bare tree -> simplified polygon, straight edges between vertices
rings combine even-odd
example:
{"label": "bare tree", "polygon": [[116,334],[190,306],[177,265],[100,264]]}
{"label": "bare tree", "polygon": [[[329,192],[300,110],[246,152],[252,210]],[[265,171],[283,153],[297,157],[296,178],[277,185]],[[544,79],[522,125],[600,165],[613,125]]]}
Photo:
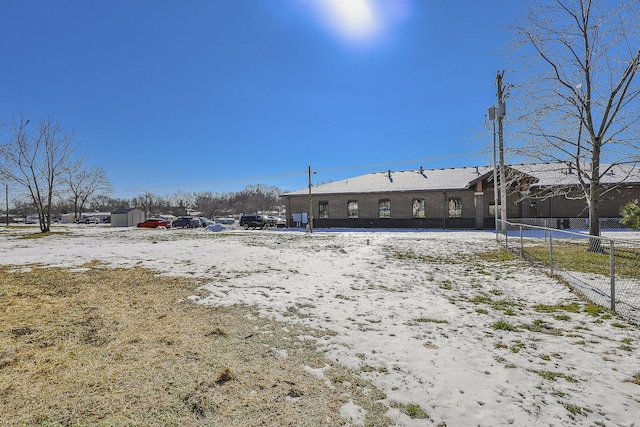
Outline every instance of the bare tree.
{"label": "bare tree", "polygon": [[61,181],[61,176],[70,160],[75,148],[72,144],[72,133],[64,132],[59,122],[51,118],[41,120],[33,133],[27,132],[35,126],[27,127],[30,121],[21,115],[18,119],[14,119],[12,123],[13,137],[9,142],[0,146],[0,174],[21,186],[27,191],[34,205],[39,217],[40,230],[47,233],[50,229],[53,197]]}
{"label": "bare tree", "polygon": [[523,114],[520,118],[525,144],[519,151],[528,157],[547,162],[564,162],[575,171],[581,192],[588,206],[590,234],[596,236],[600,235],[599,201],[603,187],[600,179],[614,167],[626,164],[635,164],[639,158],[638,142],[639,100],[640,88],[636,76],[640,66],[640,2],[635,1],[576,0],[532,0],[527,2],[528,14],[522,24],[515,27],[522,56],[520,63],[531,67],[526,74],[531,77],[521,90]]}
{"label": "bare tree", "polygon": [[110,183],[103,168],[95,167],[85,167],[84,160],[80,160],[68,166],[64,175],[64,180],[69,189],[74,209],[74,218],[79,218],[86,205],[88,200],[99,193],[107,193],[111,190]]}
{"label": "bare tree", "polygon": [[100,211],[112,211],[116,209],[125,207],[126,208],[131,207],[131,201],[127,199],[117,198],[113,198],[104,193],[100,193],[93,197],[91,201],[91,205],[93,209]]}

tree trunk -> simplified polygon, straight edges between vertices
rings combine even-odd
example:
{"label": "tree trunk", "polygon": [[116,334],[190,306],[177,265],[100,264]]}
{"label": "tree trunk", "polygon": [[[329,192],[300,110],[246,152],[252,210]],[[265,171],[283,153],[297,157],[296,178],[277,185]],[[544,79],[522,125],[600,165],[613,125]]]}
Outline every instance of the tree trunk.
{"label": "tree trunk", "polygon": [[590,185],[590,193],[589,214],[589,234],[592,236],[600,236],[600,224],[599,201],[598,187],[597,183],[592,182]]}
{"label": "tree trunk", "polygon": [[600,169],[600,163],[599,159],[600,153],[600,145],[594,143],[594,147],[597,148],[594,152],[591,165],[592,169],[591,174],[591,179],[589,185],[588,205],[589,209],[589,233],[592,238],[590,238],[589,247],[589,251],[600,253],[602,252],[601,241],[599,237],[601,232],[600,227],[599,199]]}

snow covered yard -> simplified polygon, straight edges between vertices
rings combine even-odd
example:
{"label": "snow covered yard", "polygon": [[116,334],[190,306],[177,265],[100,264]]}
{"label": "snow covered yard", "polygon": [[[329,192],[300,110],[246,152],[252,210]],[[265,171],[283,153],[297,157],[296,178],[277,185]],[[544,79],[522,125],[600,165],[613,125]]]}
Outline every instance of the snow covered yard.
{"label": "snow covered yard", "polygon": [[[197,277],[207,292],[191,298],[199,303],[214,305],[250,304],[266,317],[328,331],[316,343],[327,357],[353,369],[383,389],[389,417],[404,426],[440,425],[455,426],[478,425],[637,425],[640,415],[640,329],[582,301],[561,284],[498,250],[491,232],[337,232],[237,231],[214,233],[203,230],[151,230],[64,226],[65,235],[52,238],[18,239],[18,234],[36,231],[0,231],[1,263],[32,268],[31,264],[77,267],[92,259],[117,267],[143,266],[161,271],[163,275]],[[363,422],[362,407],[344,406],[342,415],[351,418],[353,426]],[[409,414],[399,408],[412,408]]]}

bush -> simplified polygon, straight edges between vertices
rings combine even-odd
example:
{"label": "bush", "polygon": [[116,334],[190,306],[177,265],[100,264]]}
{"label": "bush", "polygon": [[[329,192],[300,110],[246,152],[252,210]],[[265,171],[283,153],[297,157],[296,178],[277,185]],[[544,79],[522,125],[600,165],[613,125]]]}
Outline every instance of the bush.
{"label": "bush", "polygon": [[620,212],[622,217],[620,222],[627,227],[634,229],[640,229],[640,202],[637,200],[633,200],[635,201],[629,202],[622,207]]}

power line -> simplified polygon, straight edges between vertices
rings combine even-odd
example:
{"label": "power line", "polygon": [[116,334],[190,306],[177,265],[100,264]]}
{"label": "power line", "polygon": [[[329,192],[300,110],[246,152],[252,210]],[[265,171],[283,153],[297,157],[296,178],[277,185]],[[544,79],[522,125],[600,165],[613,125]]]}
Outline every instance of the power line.
{"label": "power line", "polygon": [[270,179],[277,179],[306,174],[306,171],[299,171],[273,175],[255,176],[251,177],[222,180],[213,181],[204,183],[186,184],[177,186],[159,187],[153,187],[142,189],[137,189],[115,190],[116,193],[129,193],[149,191],[151,190],[158,191],[176,190],[180,189],[191,188],[215,186],[251,181],[258,181]]}
{"label": "power line", "polygon": [[354,166],[337,167],[335,168],[319,169],[315,172],[332,172],[337,171],[358,169],[380,167],[385,167],[393,165],[436,161],[462,157],[490,154],[492,151],[477,151],[479,152],[464,153],[433,157],[427,157],[418,159],[389,162],[373,164]]}
{"label": "power line", "polygon": [[[151,187],[143,189],[132,189],[114,190],[116,194],[129,193],[140,193],[148,191],[166,191],[197,188],[202,187],[211,187],[246,182],[257,182],[269,180],[285,178],[308,174],[307,170],[300,170],[279,174],[256,176],[241,178],[211,181],[203,183],[198,183],[161,187]],[[463,153],[432,157],[427,157],[416,159],[380,163],[361,165],[356,165],[330,168],[316,169],[313,172],[322,173],[361,169],[367,169],[405,164],[424,162],[431,162],[463,157],[470,157],[491,154],[491,151],[476,151],[478,152]]]}

